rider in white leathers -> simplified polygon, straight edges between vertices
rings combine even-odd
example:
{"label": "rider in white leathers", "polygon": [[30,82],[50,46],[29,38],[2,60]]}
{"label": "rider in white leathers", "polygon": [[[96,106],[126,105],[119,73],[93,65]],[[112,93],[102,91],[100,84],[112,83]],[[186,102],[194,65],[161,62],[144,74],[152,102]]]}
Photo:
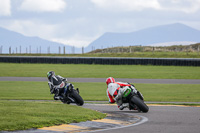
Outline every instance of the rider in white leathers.
{"label": "rider in white leathers", "polygon": [[51,94],[55,94],[54,96],[54,100],[58,100],[62,98],[62,96],[60,96],[62,90],[63,90],[65,83],[66,81],[67,83],[67,79],[62,77],[63,76],[57,75],[56,76],[54,71],[50,71],[47,73],[48,83],[50,90]]}
{"label": "rider in white leathers", "polygon": [[127,107],[128,109],[129,107],[129,103],[123,103],[122,99],[123,95],[126,91],[129,87],[130,88],[134,91],[137,92],[137,91],[134,86],[129,84],[130,83],[119,82],[115,82],[115,79],[111,77],[110,77],[106,79],[107,87],[108,85],[107,91],[107,95],[110,103],[114,103],[116,102],[118,106],[119,109],[122,110]]}

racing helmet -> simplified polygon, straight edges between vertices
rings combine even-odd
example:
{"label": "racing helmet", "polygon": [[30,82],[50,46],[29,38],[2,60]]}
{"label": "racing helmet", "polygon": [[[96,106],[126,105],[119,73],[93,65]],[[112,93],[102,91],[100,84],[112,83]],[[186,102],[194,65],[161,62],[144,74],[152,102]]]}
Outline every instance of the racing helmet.
{"label": "racing helmet", "polygon": [[106,79],[106,83],[107,85],[111,83],[114,83],[115,81],[116,80],[112,77],[110,77]]}
{"label": "racing helmet", "polygon": [[51,77],[54,76],[55,76],[55,72],[54,71],[51,71],[47,72],[47,77],[50,82]]}

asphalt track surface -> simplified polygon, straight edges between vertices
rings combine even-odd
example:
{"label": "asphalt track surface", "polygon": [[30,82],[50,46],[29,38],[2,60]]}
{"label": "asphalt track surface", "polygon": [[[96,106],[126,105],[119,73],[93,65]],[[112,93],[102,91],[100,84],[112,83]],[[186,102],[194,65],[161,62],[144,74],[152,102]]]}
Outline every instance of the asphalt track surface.
{"label": "asphalt track surface", "polygon": [[117,112],[122,114],[126,113],[132,115],[138,115],[148,119],[147,121],[138,125],[115,129],[110,130],[100,131],[98,133],[149,133],[199,133],[200,131],[200,108],[198,107],[194,107],[174,106],[150,106],[150,111],[147,113],[139,113],[136,111],[129,111],[128,109],[122,110],[124,111],[119,111],[116,106],[109,106],[108,108],[108,105],[103,106],[99,106],[85,105],[84,107],[90,108],[92,109],[101,111],[107,113],[112,112]]}
{"label": "asphalt track surface", "polygon": [[[116,78],[116,81],[126,82],[133,83],[141,83],[158,84],[200,84],[200,80],[198,79],[130,79],[120,78]],[[37,82],[42,81],[47,81],[47,78],[45,77],[0,77],[0,81],[39,81]],[[68,80],[68,82],[105,82],[106,78],[67,78]]]}
{"label": "asphalt track surface", "polygon": [[116,112],[124,114],[125,113],[132,115],[132,114],[142,116],[148,119],[147,121],[138,125],[134,126],[126,127],[122,128],[103,131],[98,132],[101,133],[128,133],[161,133],[199,133],[200,129],[200,108],[196,107],[192,107],[174,106],[150,106],[150,111],[147,113],[139,113],[136,111],[129,111],[128,109],[122,110],[124,111],[119,111],[116,106],[99,106],[85,105],[85,107],[97,110],[104,112]]}
{"label": "asphalt track surface", "polygon": [[[149,105],[150,109],[148,113],[143,113],[135,111],[129,111],[127,108],[122,111],[118,110],[117,105],[99,104],[84,104],[82,107],[100,111],[109,115],[101,121],[97,121],[91,122],[91,121],[84,123],[73,123],[69,125],[65,125],[60,127],[47,129],[47,128],[38,129],[22,131],[16,131],[10,133],[65,133],[68,132],[72,133],[77,132],[87,132],[110,133],[167,133],[200,133],[200,107],[173,106]],[[153,80],[149,79],[150,80],[144,79],[129,79],[133,83],[146,83],[181,84],[200,84],[200,80],[172,80],[168,79],[158,80],[157,79]],[[47,78],[41,78],[33,77],[35,78],[21,77],[0,77],[0,81],[47,81]],[[99,79],[87,78],[88,79],[80,78],[68,78],[68,82],[105,82],[105,79],[97,78]],[[121,79],[117,79],[117,81],[128,81],[128,79]],[[1,132],[4,133],[9,133],[11,132]],[[110,117],[114,115],[116,117]],[[84,128],[88,126],[90,128]]]}
{"label": "asphalt track surface", "polygon": [[[53,127],[49,127],[45,128],[22,131],[6,132],[1,133],[65,133],[86,132],[110,133],[199,133],[200,129],[200,107],[173,106],[150,105],[150,111],[147,113],[142,113],[135,111],[129,111],[127,108],[122,111],[118,110],[117,105],[95,104],[84,104],[82,107],[100,111],[109,115],[106,118],[102,120],[82,122],[80,123],[73,123],[69,125],[64,125]],[[110,120],[108,117],[112,116],[116,116]]]}

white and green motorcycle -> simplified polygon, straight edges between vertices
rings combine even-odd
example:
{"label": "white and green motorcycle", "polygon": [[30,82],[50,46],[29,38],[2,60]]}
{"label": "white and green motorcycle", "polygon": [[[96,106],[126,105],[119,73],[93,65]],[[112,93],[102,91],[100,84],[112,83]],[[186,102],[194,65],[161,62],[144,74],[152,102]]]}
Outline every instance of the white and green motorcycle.
{"label": "white and green motorcycle", "polygon": [[144,103],[144,98],[142,94],[137,90],[136,90],[134,86],[132,85],[134,87],[127,87],[127,89],[124,93],[122,99],[123,103],[129,103],[129,109],[132,110],[138,110],[139,112],[141,111],[145,113],[149,111],[149,107]]}

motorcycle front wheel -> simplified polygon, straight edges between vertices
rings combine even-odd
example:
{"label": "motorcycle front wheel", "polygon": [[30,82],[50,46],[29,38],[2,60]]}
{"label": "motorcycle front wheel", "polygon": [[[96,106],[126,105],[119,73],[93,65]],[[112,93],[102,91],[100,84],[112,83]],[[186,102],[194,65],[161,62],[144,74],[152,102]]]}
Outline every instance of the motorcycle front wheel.
{"label": "motorcycle front wheel", "polygon": [[149,111],[149,107],[138,97],[137,96],[133,96],[131,99],[131,102],[137,106],[140,110],[141,111],[145,113]]}
{"label": "motorcycle front wheel", "polygon": [[75,91],[73,91],[71,95],[75,101],[78,106],[82,106],[84,103],[84,102],[81,96]]}

